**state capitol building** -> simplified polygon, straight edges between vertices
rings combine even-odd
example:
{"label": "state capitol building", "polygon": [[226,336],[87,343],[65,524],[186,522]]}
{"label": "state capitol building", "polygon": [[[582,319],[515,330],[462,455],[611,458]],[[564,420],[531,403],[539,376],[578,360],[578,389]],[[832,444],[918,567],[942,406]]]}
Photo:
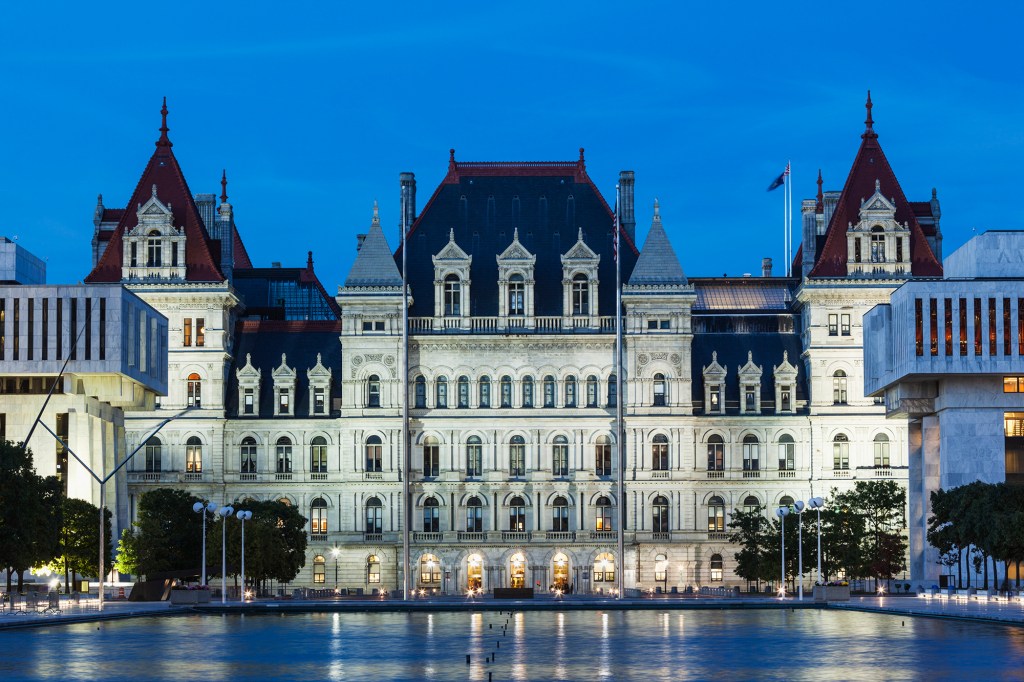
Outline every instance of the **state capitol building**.
{"label": "state capitol building", "polygon": [[[817,197],[799,202],[802,234],[790,277],[773,275],[769,260],[754,277],[688,277],[664,229],[657,206],[644,244],[636,242],[633,172],[620,172],[617,222],[614,197],[603,197],[587,172],[584,155],[566,162],[472,162],[449,156],[446,177],[420,205],[413,173],[400,174],[401,228],[384,230],[375,206],[353,264],[342,284],[320,282],[312,262],[258,267],[251,262],[223,180],[221,195],[193,193],[173,153],[165,107],[159,140],[125,208],[95,207],[92,270],[85,282],[122,284],[168,319],[167,395],[150,411],[124,413],[129,451],[164,418],[194,407],[150,439],[130,466],[116,527],[134,519],[140,494],[171,486],[212,501],[285,500],[308,518],[309,545],[296,586],[334,587],[375,591],[401,589],[407,544],[411,587],[455,593],[477,588],[557,586],[583,593],[626,588],[681,590],[688,586],[739,586],[727,525],[731,510],[766,505],[769,509],[868,479],[907,480],[907,423],[885,419],[884,406],[863,395],[862,316],[910,278],[942,276],[938,200],[908,201],[874,131],[869,99],[866,124],[843,187],[824,192],[819,173]],[[622,281],[622,377],[616,372],[616,247]],[[408,281],[407,362],[403,350],[403,261]],[[620,392],[623,442],[615,435]],[[403,451],[403,420],[409,423],[408,459]]]}

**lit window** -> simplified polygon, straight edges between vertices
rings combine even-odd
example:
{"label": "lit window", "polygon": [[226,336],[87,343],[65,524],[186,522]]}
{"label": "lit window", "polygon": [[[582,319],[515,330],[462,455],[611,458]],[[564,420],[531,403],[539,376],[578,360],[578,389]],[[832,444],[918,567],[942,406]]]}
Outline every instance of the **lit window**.
{"label": "lit window", "polygon": [[320,555],[314,556],[313,565],[313,584],[325,584],[326,570],[325,558]]}
{"label": "lit window", "polygon": [[196,318],[196,347],[205,347],[205,322],[204,318]]}
{"label": "lit window", "polygon": [[376,555],[371,555],[367,560],[367,565],[366,572],[368,584],[378,584],[381,582],[380,561]]}
{"label": "lit window", "polygon": [[191,373],[187,379],[187,407],[201,408],[201,377],[196,373]]}
{"label": "lit window", "polygon": [[723,560],[721,554],[715,554],[711,556],[710,565],[710,578],[712,582],[719,582],[723,581]]}
{"label": "lit window", "polygon": [[243,398],[244,400],[244,414],[255,414],[255,400],[254,389],[248,388],[245,389]]}
{"label": "lit window", "polygon": [[203,465],[202,458],[202,445],[199,437],[191,436],[186,443],[186,472],[198,473],[202,472]]}
{"label": "lit window", "polygon": [[441,577],[441,565],[436,556],[430,554],[426,554],[421,558],[420,565],[420,584],[428,586],[433,585],[439,585]]}
{"label": "lit window", "polygon": [[708,503],[708,532],[724,532],[725,526],[724,520],[725,510],[725,505],[723,499],[717,496],[713,496]]}
{"label": "lit window", "polygon": [[602,496],[596,501],[596,509],[595,530],[600,531],[609,531],[613,530],[611,506],[609,498]]}
{"label": "lit window", "polygon": [[594,582],[615,582],[615,565],[613,556],[608,553],[601,553],[595,560],[592,570]]}
{"label": "lit window", "polygon": [[525,504],[524,499],[519,496],[514,496],[509,503],[509,531],[518,532],[526,531]]}
{"label": "lit window", "polygon": [[288,389],[279,389],[279,414],[288,414],[290,410],[290,394]]}
{"label": "lit window", "polygon": [[314,388],[314,414],[325,414],[325,390],[322,388]]}
{"label": "lit window", "polygon": [[311,535],[327,535],[327,504],[324,499],[317,497],[311,504],[310,512],[311,514]]}

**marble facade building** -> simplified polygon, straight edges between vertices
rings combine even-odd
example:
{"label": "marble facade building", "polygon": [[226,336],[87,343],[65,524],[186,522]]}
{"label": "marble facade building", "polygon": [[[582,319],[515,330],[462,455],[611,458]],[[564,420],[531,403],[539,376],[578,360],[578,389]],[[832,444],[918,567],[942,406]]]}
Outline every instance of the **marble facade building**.
{"label": "marble facade building", "polygon": [[[221,197],[191,193],[172,151],[165,116],[155,151],[125,209],[96,206],[91,282],[121,282],[169,319],[168,393],[155,410],[125,419],[130,443],[172,410],[197,408],[166,427],[128,476],[130,500],[159,486],[179,487],[211,500],[286,499],[308,517],[310,545],[298,585],[346,587],[368,591],[401,587],[407,532],[413,587],[451,592],[519,586],[592,592],[614,588],[620,571],[626,588],[668,590],[704,585],[738,585],[727,525],[732,509],[786,504],[869,478],[907,480],[907,428],[863,391],[863,314],[910,278],[942,275],[939,201],[908,202],[877,140],[868,101],[868,123],[845,185],[837,192],[822,191],[802,205],[802,243],[790,277],[773,276],[768,262],[758,277],[687,277],[663,226],[657,205],[643,246],[636,242],[633,172],[619,174],[621,222],[588,175],[584,154],[567,162],[464,162],[450,152],[447,174],[420,211],[413,173],[401,173],[402,228],[386,234],[375,206],[351,269],[333,297],[318,280],[311,253],[305,267],[253,267],[239,232],[223,179]],[[621,383],[615,369],[616,253],[621,267],[624,353]],[[408,274],[408,367],[403,366],[403,255]],[[616,390],[620,383],[624,409],[623,443],[615,437]],[[408,459],[402,449],[403,400],[410,418]],[[622,557],[615,546],[620,527],[625,535]]]}

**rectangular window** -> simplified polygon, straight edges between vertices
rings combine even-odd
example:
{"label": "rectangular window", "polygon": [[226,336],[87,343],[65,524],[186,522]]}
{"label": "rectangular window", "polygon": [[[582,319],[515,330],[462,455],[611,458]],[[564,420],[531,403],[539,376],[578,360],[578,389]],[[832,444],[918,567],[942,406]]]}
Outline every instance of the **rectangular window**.
{"label": "rectangular window", "polygon": [[792,389],[788,386],[783,386],[780,390],[780,409],[783,411],[790,411],[792,408]]}
{"label": "rectangular window", "polygon": [[755,394],[755,386],[747,385],[744,392],[745,400],[745,411],[749,412],[754,411],[756,407]]}
{"label": "rectangular window", "polygon": [[[56,314],[56,323],[55,332],[56,340],[56,355],[55,359],[59,360],[63,359],[63,299],[55,298]],[[131,364],[132,358],[130,355],[129,360],[129,364]]]}
{"label": "rectangular window", "polygon": [[279,414],[289,414],[290,399],[290,395],[286,388],[279,391]]}
{"label": "rectangular window", "polygon": [[963,298],[959,298],[958,304],[959,316],[959,334],[960,356],[966,356],[968,351],[968,341],[967,303],[967,299]]}
{"label": "rectangular window", "polygon": [[196,347],[204,347],[205,343],[205,333],[204,318],[196,318]]}
{"label": "rectangular window", "polygon": [[947,297],[944,301],[944,354],[950,357],[953,353],[952,344],[953,346],[952,307],[952,300]]}
{"label": "rectangular window", "polygon": [[[1017,317],[1018,321],[1017,325],[1018,345],[1018,354],[1024,357],[1024,298],[1017,298]],[[0,351],[0,358],[2,358],[2,351]]]}
{"label": "rectangular window", "polygon": [[325,392],[323,388],[314,388],[314,414],[325,414]]}
{"label": "rectangular window", "polygon": [[100,360],[105,360],[106,344],[106,298],[99,298],[99,356]]}
{"label": "rectangular window", "polygon": [[710,389],[709,396],[710,399],[709,412],[721,412],[720,393],[720,385],[713,385]]}
{"label": "rectangular window", "polygon": [[[49,331],[49,298],[43,298],[41,312],[41,356],[42,360],[48,360]],[[0,315],[0,324],[2,324],[2,315]],[[0,359],[2,359],[2,350],[0,350]],[[2,301],[0,301],[0,306],[2,306]]]}
{"label": "rectangular window", "polygon": [[1006,412],[1004,416],[1005,479],[1007,483],[1013,483],[1017,484],[1024,483],[1024,413],[1014,412]]}
{"label": "rectangular window", "polygon": [[13,323],[12,328],[13,350],[13,360],[19,360],[20,344],[20,299],[15,298],[13,301]]}
{"label": "rectangular window", "polygon": [[85,346],[85,360],[92,360],[92,299],[87,297],[84,301],[85,305],[85,320],[84,324]]}
{"label": "rectangular window", "polygon": [[974,355],[979,357],[982,353],[982,307],[980,298],[973,299],[974,307],[974,313],[973,317],[974,323]]}
{"label": "rectangular window", "polygon": [[989,355],[993,357],[997,355],[997,319],[996,300],[993,298],[988,298],[988,327],[989,349]]}
{"label": "rectangular window", "polygon": [[850,314],[842,314],[840,317],[840,334],[843,336],[851,336],[851,318]]}
{"label": "rectangular window", "polygon": [[895,242],[896,246],[896,261],[902,263],[904,259],[903,258],[903,238],[896,238]]}
{"label": "rectangular window", "polygon": [[183,335],[183,346],[188,347],[192,346],[192,318],[184,318]]}
{"label": "rectangular window", "polygon": [[838,314],[828,314],[828,336],[838,336]]}
{"label": "rectangular window", "polygon": [[34,298],[28,298],[27,315],[27,333],[26,337],[27,341],[27,360],[34,360],[34,341],[35,337],[34,320]]}
{"label": "rectangular window", "polygon": [[5,359],[6,324],[6,310],[5,312],[6,299],[0,297],[0,360]]}
{"label": "rectangular window", "polygon": [[937,299],[929,299],[930,310],[929,313],[930,347],[930,353],[933,357],[938,355],[938,324],[937,319],[938,315],[937,304]]}
{"label": "rectangular window", "polygon": [[1012,329],[1010,298],[1003,298],[1003,354],[1007,356],[1011,355],[1011,327]]}
{"label": "rectangular window", "polygon": [[1003,378],[1003,387],[1004,393],[1024,393],[1024,376],[1009,376]]}
{"label": "rectangular window", "polygon": [[244,396],[244,414],[254,414],[255,409],[254,404],[254,389],[245,389]]}
{"label": "rectangular window", "polygon": [[923,356],[923,319],[922,300],[916,297],[915,302],[915,352],[918,357]]}

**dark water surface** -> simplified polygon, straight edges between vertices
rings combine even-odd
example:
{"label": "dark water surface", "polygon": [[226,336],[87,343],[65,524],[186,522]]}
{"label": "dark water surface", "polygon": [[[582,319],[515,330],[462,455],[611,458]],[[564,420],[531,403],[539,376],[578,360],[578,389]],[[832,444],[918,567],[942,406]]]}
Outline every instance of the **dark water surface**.
{"label": "dark water surface", "polygon": [[[487,612],[236,615],[192,615],[147,618],[0,632],[0,680],[41,679],[144,680],[184,680],[195,682],[232,679],[369,680],[487,680],[489,671],[496,680],[635,680],[710,679],[768,680],[1024,679],[1024,628],[838,611],[689,611],[592,611],[507,613]],[[494,663],[484,661],[494,651]]]}

